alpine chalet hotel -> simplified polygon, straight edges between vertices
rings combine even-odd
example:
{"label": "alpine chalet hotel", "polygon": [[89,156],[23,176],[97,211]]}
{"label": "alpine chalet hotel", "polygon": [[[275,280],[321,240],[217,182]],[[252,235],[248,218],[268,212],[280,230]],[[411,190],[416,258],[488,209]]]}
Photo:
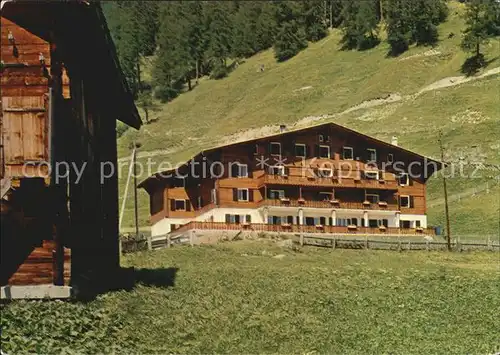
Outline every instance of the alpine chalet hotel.
{"label": "alpine chalet hotel", "polygon": [[396,136],[391,144],[370,137],[333,123],[329,123],[293,131],[283,131],[279,134],[202,151],[178,169],[160,172],[148,178],[139,185],[149,193],[152,230],[153,236],[165,235],[179,229],[201,229],[208,230],[241,229],[265,231],[346,234],[434,234],[434,230],[427,227],[426,206],[426,181],[433,173],[441,168],[441,163],[397,146]]}

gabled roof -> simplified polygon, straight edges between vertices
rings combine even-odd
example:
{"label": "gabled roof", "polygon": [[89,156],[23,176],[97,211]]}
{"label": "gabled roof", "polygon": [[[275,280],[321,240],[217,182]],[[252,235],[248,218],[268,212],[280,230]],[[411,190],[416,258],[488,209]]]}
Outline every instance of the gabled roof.
{"label": "gabled roof", "polygon": [[[274,138],[303,132],[324,127],[332,127],[338,131],[356,135],[360,137],[376,144],[385,146],[397,151],[403,152],[416,160],[423,160],[425,159],[430,162],[435,162],[441,169],[442,163],[438,161],[398,146],[386,142],[364,134],[332,122],[331,122],[321,124],[304,128],[297,129],[260,137],[244,141],[218,146],[204,150],[195,155],[183,164],[181,165],[187,165],[190,161],[198,159],[211,153],[224,148],[236,147],[237,146]],[[139,183],[138,187],[144,187],[150,181],[156,179],[161,175],[164,175],[169,173],[175,171],[175,168],[156,173]]]}
{"label": "gabled roof", "polygon": [[139,129],[142,124],[139,114],[117,58],[116,50],[99,3],[77,0],[39,0],[35,1],[1,0],[1,16],[6,18],[27,29],[36,35],[48,41],[50,40],[51,32],[56,32],[58,37],[63,39],[66,46],[66,55],[81,64],[78,69],[87,80],[103,94],[98,97],[106,107],[109,112],[109,118],[117,119],[135,128]]}

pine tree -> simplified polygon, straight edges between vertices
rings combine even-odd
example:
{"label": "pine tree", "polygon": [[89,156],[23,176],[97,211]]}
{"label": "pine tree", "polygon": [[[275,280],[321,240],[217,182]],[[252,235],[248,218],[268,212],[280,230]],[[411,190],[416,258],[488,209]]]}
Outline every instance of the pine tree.
{"label": "pine tree", "polygon": [[328,34],[327,25],[326,13],[325,9],[326,3],[324,0],[305,0],[303,3],[303,9],[306,37],[306,39],[313,42],[318,41],[323,38]]}
{"label": "pine tree", "polygon": [[260,3],[253,1],[250,1],[241,3],[234,17],[233,38],[233,46],[232,50],[235,57],[241,57],[246,58],[258,52],[260,48],[257,30],[257,24],[261,11],[261,7]]}
{"label": "pine tree", "polygon": [[206,16],[207,30],[206,34],[207,44],[207,49],[206,54],[213,66],[212,73],[214,77],[224,77],[227,73],[227,67],[226,62],[231,53],[232,43],[232,36],[233,32],[232,27],[232,16],[233,4],[229,2],[208,2],[206,5]]}
{"label": "pine tree", "polygon": [[490,36],[493,31],[490,29],[494,28],[494,19],[489,11],[495,9],[494,0],[469,0],[466,4],[467,8],[465,17],[466,19],[466,27],[461,45],[464,50],[474,53],[474,56],[478,59],[482,56],[481,49],[481,45],[487,43]]}
{"label": "pine tree", "polygon": [[404,0],[387,0],[386,11],[385,17],[386,17],[388,39],[387,40],[391,47],[390,54],[395,56],[400,54],[407,50],[412,40],[413,21],[412,20],[411,2]]}
{"label": "pine tree", "polygon": [[155,78],[155,83],[158,88],[156,92],[157,96],[162,100],[167,101],[178,95],[181,87],[185,80],[186,73],[190,68],[190,57],[187,43],[187,39],[184,34],[187,26],[186,19],[182,12],[183,8],[180,2],[162,2],[159,9],[159,13],[160,27],[157,41],[158,45],[157,55],[155,60],[153,73]]}
{"label": "pine tree", "polygon": [[307,43],[303,20],[301,13],[301,4],[293,1],[284,1],[277,4],[276,18],[278,26],[278,31],[276,35],[274,44],[275,58],[279,61],[284,61],[290,59],[303,49],[307,47]]}
{"label": "pine tree", "polygon": [[141,73],[140,62],[141,56],[153,54],[156,46],[156,36],[158,27],[157,8],[157,3],[153,2],[128,1],[124,2],[113,2],[104,2],[103,8],[110,30],[114,40],[121,66],[130,87],[135,96],[142,89],[141,80]]}
{"label": "pine tree", "polygon": [[343,31],[343,35],[342,42],[345,49],[351,49],[356,48],[361,50],[371,48],[379,43],[378,36],[378,24],[379,20],[377,8],[377,2],[373,0],[344,0],[342,15],[343,21],[341,26]]}

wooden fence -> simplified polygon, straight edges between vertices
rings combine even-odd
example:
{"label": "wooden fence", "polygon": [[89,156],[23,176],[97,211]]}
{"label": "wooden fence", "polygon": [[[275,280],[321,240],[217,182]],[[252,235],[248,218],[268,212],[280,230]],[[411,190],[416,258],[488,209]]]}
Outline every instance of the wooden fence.
{"label": "wooden fence", "polygon": [[[303,246],[312,246],[329,248],[387,250],[407,251],[416,250],[447,250],[447,242],[443,240],[436,241],[430,240],[415,239],[410,235],[402,235],[398,237],[365,235],[324,235],[301,233],[293,233],[269,232],[269,234],[279,234],[285,239],[290,239],[294,243]],[[177,245],[188,245],[195,246],[193,235],[185,235],[181,233],[175,235],[167,235],[159,237],[148,237],[142,236],[138,238],[129,238],[121,241],[121,248],[123,253],[128,253],[140,251],[168,248]],[[500,240],[489,238],[485,240],[471,241],[461,242],[455,239],[452,244],[453,251],[461,251],[480,250],[500,252]]]}

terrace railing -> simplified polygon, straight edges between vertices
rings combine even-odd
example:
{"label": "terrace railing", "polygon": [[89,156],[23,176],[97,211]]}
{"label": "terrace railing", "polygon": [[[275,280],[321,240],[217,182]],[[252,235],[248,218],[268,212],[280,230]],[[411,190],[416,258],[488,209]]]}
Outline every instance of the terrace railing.
{"label": "terrace railing", "polygon": [[301,233],[345,234],[378,235],[429,235],[434,236],[435,232],[434,228],[420,228],[412,229],[389,227],[381,227],[377,228],[369,227],[345,226],[335,226],[321,225],[315,226],[291,224],[282,224],[276,225],[260,223],[248,223],[240,224],[220,222],[208,222],[192,221],[180,227],[171,233],[177,234],[191,230],[237,230],[261,232]]}

